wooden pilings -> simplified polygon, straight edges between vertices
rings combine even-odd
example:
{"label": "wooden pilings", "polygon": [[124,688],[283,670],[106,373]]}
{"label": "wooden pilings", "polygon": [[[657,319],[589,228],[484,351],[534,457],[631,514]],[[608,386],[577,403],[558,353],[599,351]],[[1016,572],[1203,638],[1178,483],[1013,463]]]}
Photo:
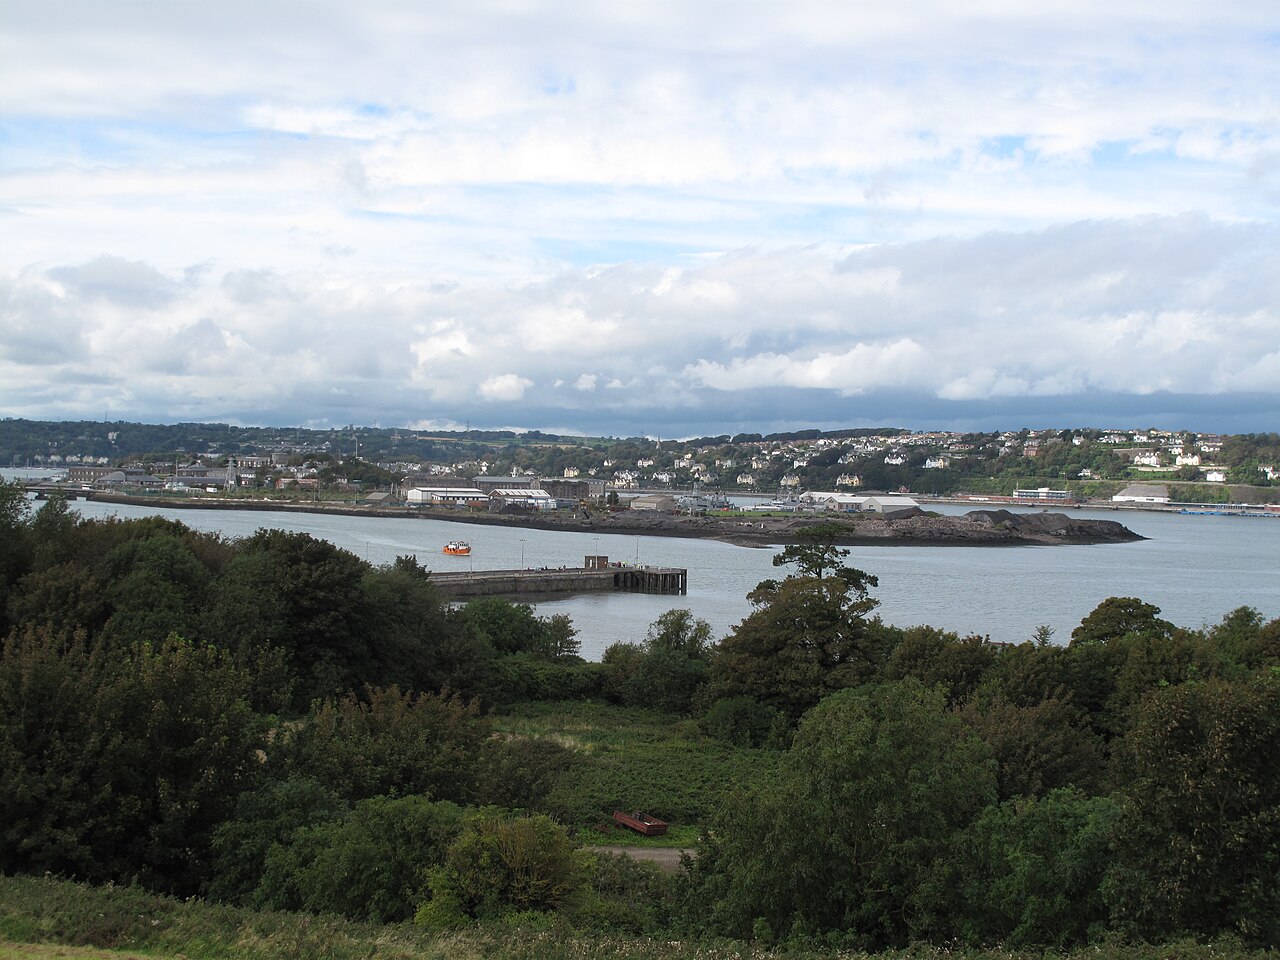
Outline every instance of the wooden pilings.
{"label": "wooden pilings", "polygon": [[664,594],[678,594],[683,595],[687,593],[687,570],[674,568],[633,567],[614,570],[614,589],[623,591]]}

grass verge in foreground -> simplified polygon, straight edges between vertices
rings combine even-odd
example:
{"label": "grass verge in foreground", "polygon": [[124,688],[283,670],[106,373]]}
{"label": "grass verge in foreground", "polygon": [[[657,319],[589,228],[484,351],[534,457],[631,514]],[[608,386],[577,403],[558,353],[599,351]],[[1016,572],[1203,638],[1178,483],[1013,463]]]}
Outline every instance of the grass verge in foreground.
{"label": "grass verge in foreground", "polygon": [[[139,956],[160,960],[210,960],[232,956],[249,960],[447,960],[744,960],[819,960],[826,957],[859,960],[870,955],[854,952],[793,948],[776,952],[749,944],[726,942],[705,943],[574,936],[571,932],[492,927],[435,935],[407,925],[356,924],[330,917],[246,910],[153,895],[139,889],[114,886],[94,887],[46,878],[0,877],[0,959],[130,960]],[[1062,960],[1269,960],[1274,954],[1225,941],[1204,944],[1181,941],[1158,946],[1104,944],[1064,954]],[[1000,951],[954,951],[924,946],[876,955],[879,960],[1043,960],[1043,954]]]}

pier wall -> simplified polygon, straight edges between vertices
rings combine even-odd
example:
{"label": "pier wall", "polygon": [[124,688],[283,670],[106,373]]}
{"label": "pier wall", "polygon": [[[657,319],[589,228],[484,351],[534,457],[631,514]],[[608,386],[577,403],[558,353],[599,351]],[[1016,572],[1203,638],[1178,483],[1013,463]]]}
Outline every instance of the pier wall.
{"label": "pier wall", "polygon": [[511,570],[432,573],[431,582],[445,595],[452,598],[589,593],[612,590],[666,594],[687,594],[687,570],[675,568],[637,567],[607,567],[602,569],[573,568],[554,570]]}

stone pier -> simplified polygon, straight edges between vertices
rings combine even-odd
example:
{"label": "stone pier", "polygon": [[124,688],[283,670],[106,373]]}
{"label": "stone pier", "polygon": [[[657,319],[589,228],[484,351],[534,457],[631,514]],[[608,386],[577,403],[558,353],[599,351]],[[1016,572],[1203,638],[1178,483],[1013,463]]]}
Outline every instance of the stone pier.
{"label": "stone pier", "polygon": [[682,595],[687,593],[688,574],[686,569],[631,565],[610,565],[606,563],[579,568],[471,571],[467,572],[431,572],[430,581],[448,598],[466,598],[470,597],[569,594],[615,590],[619,591]]}

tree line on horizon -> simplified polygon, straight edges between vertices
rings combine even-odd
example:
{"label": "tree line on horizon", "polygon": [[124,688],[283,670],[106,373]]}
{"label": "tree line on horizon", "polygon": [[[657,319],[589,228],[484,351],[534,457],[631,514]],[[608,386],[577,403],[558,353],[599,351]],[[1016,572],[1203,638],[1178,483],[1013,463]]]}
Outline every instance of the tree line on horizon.
{"label": "tree line on horizon", "polygon": [[[581,660],[572,623],[496,598],[450,607],[410,557],[379,567],[306,534],[266,530],[236,541],[194,531],[171,519],[83,520],[55,499],[34,512],[15,485],[0,488],[0,871],[142,885],[158,891],[250,906],[419,923],[437,929],[488,922],[558,923],[609,935],[723,936],[769,943],[881,949],[920,942],[1057,949],[1119,937],[1136,940],[1228,936],[1266,947],[1280,942],[1280,622],[1243,607],[1203,630],[1180,629],[1138,598],[1106,599],[1059,645],[1046,630],[1013,647],[925,627],[894,628],[875,616],[874,578],[854,568],[820,525],[774,559],[782,574],[751,591],[751,612],[723,639],[685,609],[664,614],[641,643],[613,643],[598,664]],[[666,717],[683,732],[664,763],[711,743],[734,775],[699,787],[714,803],[648,811],[702,827],[697,858],[673,879],[608,855],[584,853],[573,838],[638,786],[610,782],[612,758],[552,737],[496,735],[498,720],[538,702],[568,702]]]}

